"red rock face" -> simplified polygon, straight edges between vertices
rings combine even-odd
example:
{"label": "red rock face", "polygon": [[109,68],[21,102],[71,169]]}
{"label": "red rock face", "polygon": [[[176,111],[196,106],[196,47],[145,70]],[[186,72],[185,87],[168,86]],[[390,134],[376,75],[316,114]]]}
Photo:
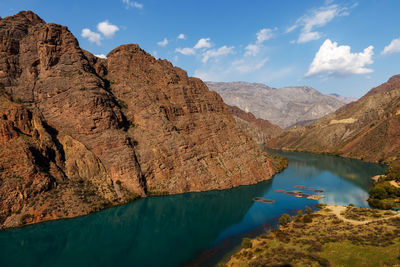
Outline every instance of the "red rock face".
{"label": "red rock face", "polygon": [[1,147],[0,168],[1,181],[0,188],[0,221],[2,228],[51,219],[77,216],[109,206],[126,202],[140,196],[229,188],[238,185],[255,183],[269,178],[281,168],[280,162],[264,153],[235,123],[218,94],[209,91],[201,80],[188,77],[185,71],[173,66],[168,61],[155,59],[136,45],[124,45],[113,50],[106,60],[97,58],[80,48],[76,39],[65,26],[47,24],[32,12],[21,12],[16,15],[0,20],[0,143]]}

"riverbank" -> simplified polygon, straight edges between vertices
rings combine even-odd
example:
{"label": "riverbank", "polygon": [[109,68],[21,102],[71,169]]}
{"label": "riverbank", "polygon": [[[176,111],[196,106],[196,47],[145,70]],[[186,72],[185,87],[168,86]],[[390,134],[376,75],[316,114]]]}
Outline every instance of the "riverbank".
{"label": "riverbank", "polygon": [[324,206],[320,211],[310,214],[294,216],[291,222],[267,234],[263,234],[252,240],[245,240],[242,244],[243,248],[232,256],[226,263],[220,263],[224,266],[271,266],[287,264],[295,266],[369,266],[400,265],[400,229],[400,214],[390,211],[375,210],[366,208],[347,207],[336,205]]}

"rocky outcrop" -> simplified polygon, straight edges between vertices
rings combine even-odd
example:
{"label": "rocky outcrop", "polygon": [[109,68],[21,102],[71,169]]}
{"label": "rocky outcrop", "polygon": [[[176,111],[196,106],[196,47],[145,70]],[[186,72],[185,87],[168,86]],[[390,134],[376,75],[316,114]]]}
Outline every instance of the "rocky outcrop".
{"label": "rocky outcrop", "polygon": [[327,114],[332,113],[345,104],[343,101],[348,101],[348,98],[342,98],[335,96],[325,95],[310,87],[305,86],[285,87],[277,89],[269,87],[265,85],[256,83],[238,82],[207,82],[207,86],[221,95],[225,102],[229,105],[236,106],[245,111],[253,113],[256,117],[269,121],[274,124],[278,125],[282,128],[289,128],[297,124],[303,124],[320,118]]}
{"label": "rocky outcrop", "polygon": [[328,115],[309,126],[292,128],[281,135],[271,140],[268,144],[269,147],[293,150],[299,150],[320,153],[327,153],[362,159],[367,161],[378,162],[388,161],[388,163],[399,159],[400,143],[400,75],[396,75],[391,78],[385,83],[371,90],[363,97],[357,101],[346,105],[341,108],[334,113]]}
{"label": "rocky outcrop", "polygon": [[236,122],[255,142],[259,144],[264,144],[274,137],[279,135],[284,131],[280,127],[269,122],[269,121],[257,118],[250,112],[246,112],[237,107],[227,105],[228,109],[233,116]]}
{"label": "rocky outcrop", "polygon": [[239,185],[255,183],[269,178],[281,168],[280,161],[262,151],[235,123],[218,94],[211,92],[201,80],[188,77],[186,72],[163,60],[157,60],[136,45],[126,45],[118,47],[108,54],[107,59],[98,58],[80,48],[78,42],[67,27],[45,22],[32,12],[21,12],[16,15],[0,20],[0,154],[0,226],[6,227],[52,219],[78,216],[110,206],[127,202],[141,196],[230,188]]}

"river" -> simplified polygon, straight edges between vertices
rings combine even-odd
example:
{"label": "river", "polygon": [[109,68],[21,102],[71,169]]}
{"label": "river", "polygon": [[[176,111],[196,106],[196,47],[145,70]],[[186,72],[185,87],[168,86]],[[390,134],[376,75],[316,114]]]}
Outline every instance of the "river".
{"label": "river", "polygon": [[[370,177],[384,172],[384,166],[340,157],[297,152],[269,151],[289,158],[289,167],[269,180],[250,186],[243,186],[227,190],[185,194],[169,196],[144,198],[129,204],[112,208],[87,216],[71,219],[46,222],[21,228],[0,231],[0,266],[178,266],[186,264],[213,265],[240,243],[241,238],[261,233],[277,225],[277,219],[284,212],[295,214],[300,209],[320,203],[338,204],[345,205],[352,203],[357,206],[367,207],[368,190],[371,185]],[[312,200],[276,192],[275,189],[294,190],[297,184],[325,190],[323,199]],[[253,197],[263,197],[274,200],[275,204],[265,204],[253,201]]]}

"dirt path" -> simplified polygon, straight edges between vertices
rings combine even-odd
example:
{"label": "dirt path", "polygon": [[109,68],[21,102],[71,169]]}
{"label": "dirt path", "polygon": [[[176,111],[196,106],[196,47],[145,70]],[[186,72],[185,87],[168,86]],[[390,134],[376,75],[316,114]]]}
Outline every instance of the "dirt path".
{"label": "dirt path", "polygon": [[395,217],[400,217],[400,213],[396,214],[392,216],[376,219],[371,220],[359,221],[345,218],[342,214],[341,216],[341,212],[346,210],[347,208],[348,207],[337,205],[327,205],[326,207],[331,210],[331,213],[335,214],[339,219],[356,225],[366,224],[370,222],[372,222],[384,220]]}

